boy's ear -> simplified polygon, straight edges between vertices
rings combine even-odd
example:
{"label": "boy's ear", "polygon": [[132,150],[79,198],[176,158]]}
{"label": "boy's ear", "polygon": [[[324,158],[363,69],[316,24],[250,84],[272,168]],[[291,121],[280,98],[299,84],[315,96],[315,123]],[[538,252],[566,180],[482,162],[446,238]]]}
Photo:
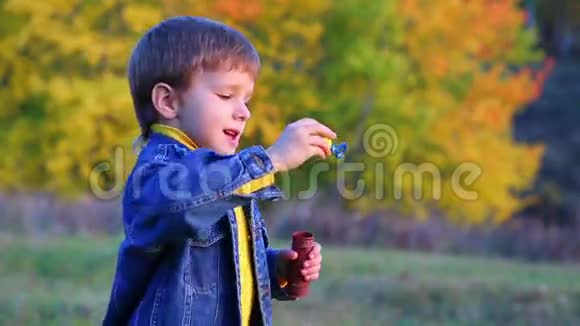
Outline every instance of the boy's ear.
{"label": "boy's ear", "polygon": [[152,94],[152,101],[153,105],[160,116],[166,119],[173,119],[177,117],[178,109],[177,104],[177,92],[169,85],[165,83],[158,83],[153,87]]}

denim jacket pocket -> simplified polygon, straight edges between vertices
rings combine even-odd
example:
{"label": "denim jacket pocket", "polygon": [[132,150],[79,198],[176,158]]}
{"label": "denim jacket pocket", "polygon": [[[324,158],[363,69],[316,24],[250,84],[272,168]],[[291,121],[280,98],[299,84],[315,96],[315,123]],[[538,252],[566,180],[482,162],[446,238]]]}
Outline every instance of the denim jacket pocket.
{"label": "denim jacket pocket", "polygon": [[221,221],[216,224],[194,231],[192,235],[188,240],[188,245],[191,247],[203,247],[201,248],[209,247],[213,245],[220,240],[226,237],[227,229],[227,225]]}

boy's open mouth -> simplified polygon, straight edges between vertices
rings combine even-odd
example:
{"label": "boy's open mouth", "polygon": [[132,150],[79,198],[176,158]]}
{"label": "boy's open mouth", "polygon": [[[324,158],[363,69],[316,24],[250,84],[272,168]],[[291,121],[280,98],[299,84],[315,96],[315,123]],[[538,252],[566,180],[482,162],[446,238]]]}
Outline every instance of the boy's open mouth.
{"label": "boy's open mouth", "polygon": [[240,131],[235,129],[224,129],[224,132],[228,137],[229,135],[232,139],[237,140],[238,136],[240,135]]}

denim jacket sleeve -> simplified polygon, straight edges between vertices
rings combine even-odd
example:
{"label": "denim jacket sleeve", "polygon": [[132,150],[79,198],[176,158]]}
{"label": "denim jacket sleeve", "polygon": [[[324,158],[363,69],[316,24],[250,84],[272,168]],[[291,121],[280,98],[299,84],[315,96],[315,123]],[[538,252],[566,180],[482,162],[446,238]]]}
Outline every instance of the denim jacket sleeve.
{"label": "denim jacket sleeve", "polygon": [[273,183],[274,166],[262,146],[251,146],[234,155],[220,155],[208,149],[199,149],[187,152],[168,160],[150,160],[138,165],[129,178],[124,200],[127,210],[126,233],[134,246],[146,249],[159,247],[168,242],[179,241],[188,237],[197,230],[205,228],[217,222],[229,209],[246,204],[253,200],[277,200],[283,195]]}

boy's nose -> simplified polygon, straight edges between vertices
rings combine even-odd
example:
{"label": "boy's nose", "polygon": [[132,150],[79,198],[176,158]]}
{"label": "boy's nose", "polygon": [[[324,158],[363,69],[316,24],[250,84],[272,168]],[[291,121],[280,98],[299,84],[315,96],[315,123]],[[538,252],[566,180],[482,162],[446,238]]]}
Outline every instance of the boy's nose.
{"label": "boy's nose", "polygon": [[249,109],[245,103],[241,103],[240,105],[237,105],[234,111],[234,119],[243,121],[247,121],[250,117],[251,113]]}

